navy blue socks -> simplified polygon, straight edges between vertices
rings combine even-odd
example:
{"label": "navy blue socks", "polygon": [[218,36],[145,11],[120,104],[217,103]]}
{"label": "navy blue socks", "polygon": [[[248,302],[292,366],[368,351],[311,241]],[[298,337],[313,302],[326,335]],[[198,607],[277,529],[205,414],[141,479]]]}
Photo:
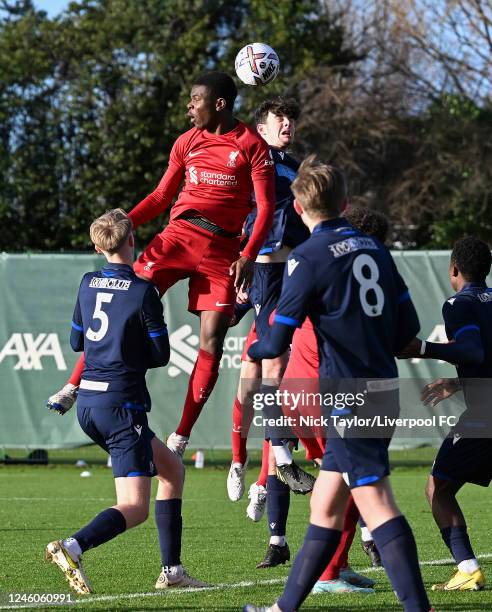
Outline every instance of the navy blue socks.
{"label": "navy blue socks", "polygon": [[333,556],[338,546],[341,535],[341,531],[317,526],[310,524],[306,533],[303,545],[294,562],[282,596],[277,602],[283,612],[292,612],[298,609],[307,596]]}
{"label": "navy blue socks", "polygon": [[82,552],[100,545],[112,539],[126,530],[126,522],[122,513],[118,510],[114,508],[108,508],[95,517],[91,522],[72,536],[78,543]]}
{"label": "navy blue socks", "polygon": [[407,612],[428,612],[431,608],[422,579],[418,559],[417,549],[414,537],[410,527],[405,517],[400,515],[384,523],[372,531],[372,536],[380,554],[384,568],[399,599]]}
{"label": "navy blue socks", "polygon": [[170,499],[168,500],[156,500],[155,505],[155,519],[158,531],[161,554],[162,566],[165,567],[180,565],[182,525],[181,508],[182,503],[181,499]]}
{"label": "navy blue socks", "polygon": [[272,536],[285,536],[286,532],[286,527],[290,503],[290,490],[288,486],[283,483],[274,475],[269,475],[267,479],[267,512],[270,534]]}
{"label": "navy blue socks", "polygon": [[474,559],[475,555],[471,546],[466,525],[461,526],[452,526],[441,529],[441,534],[445,543],[451,552],[452,555],[457,564],[465,560]]}

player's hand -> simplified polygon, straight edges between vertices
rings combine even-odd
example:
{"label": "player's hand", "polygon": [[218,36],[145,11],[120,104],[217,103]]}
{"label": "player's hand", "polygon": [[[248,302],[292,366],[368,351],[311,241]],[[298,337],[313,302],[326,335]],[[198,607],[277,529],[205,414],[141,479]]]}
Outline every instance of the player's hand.
{"label": "player's hand", "polygon": [[241,256],[239,259],[232,263],[229,270],[230,275],[234,277],[234,286],[237,291],[245,291],[251,284],[253,273],[254,262],[247,257]]}
{"label": "player's hand", "polygon": [[400,359],[418,358],[422,356],[421,353],[422,341],[416,337],[411,340],[411,342],[396,356]]}
{"label": "player's hand", "polygon": [[440,378],[435,381],[430,383],[425,386],[421,393],[421,400],[425,406],[429,406],[433,408],[442,401],[454,395],[461,387],[458,378]]}
{"label": "player's hand", "polygon": [[248,302],[249,298],[249,296],[247,292],[241,289],[237,292],[236,301],[239,304],[244,304]]}

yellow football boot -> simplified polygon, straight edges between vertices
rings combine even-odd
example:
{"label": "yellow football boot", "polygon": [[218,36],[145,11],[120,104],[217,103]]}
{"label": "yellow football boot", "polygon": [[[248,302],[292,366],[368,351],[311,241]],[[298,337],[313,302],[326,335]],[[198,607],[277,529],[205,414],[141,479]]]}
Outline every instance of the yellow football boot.
{"label": "yellow football boot", "polygon": [[433,585],[431,589],[433,591],[453,591],[458,590],[462,591],[466,590],[477,591],[484,589],[485,580],[484,576],[480,568],[472,573],[466,573],[459,570],[445,583],[437,584]]}

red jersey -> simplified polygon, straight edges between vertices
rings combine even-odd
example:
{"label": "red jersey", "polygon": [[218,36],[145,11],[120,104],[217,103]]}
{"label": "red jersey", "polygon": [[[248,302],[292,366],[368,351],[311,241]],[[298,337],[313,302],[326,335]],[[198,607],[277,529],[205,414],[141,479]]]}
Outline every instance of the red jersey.
{"label": "red jersey", "polygon": [[216,135],[204,130],[192,128],[177,139],[171,151],[168,167],[157,188],[130,211],[129,215],[135,227],[155,217],[167,208],[184,178],[185,184],[171,212],[171,221],[187,211],[194,210],[225,230],[240,234],[244,222],[252,207],[251,194],[254,189],[258,214],[249,242],[242,254],[254,260],[271,227],[275,205],[275,184],[273,162],[268,145],[256,132],[241,121],[235,128],[224,135]]}

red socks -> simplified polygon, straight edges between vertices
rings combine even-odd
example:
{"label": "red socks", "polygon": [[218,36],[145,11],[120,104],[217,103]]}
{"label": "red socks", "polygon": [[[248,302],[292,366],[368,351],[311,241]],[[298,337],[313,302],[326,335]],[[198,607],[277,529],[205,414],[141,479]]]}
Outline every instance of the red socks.
{"label": "red socks", "polygon": [[306,453],[306,459],[312,461],[316,459],[322,459],[324,454],[324,444],[320,439],[313,437],[303,438],[305,437],[299,437],[300,440],[305,449]]}
{"label": "red socks", "polygon": [[268,440],[264,440],[263,445],[261,470],[256,484],[266,487],[268,475],[270,444]]}
{"label": "red socks", "polygon": [[69,378],[67,382],[76,386],[80,386],[80,381],[82,376],[82,372],[84,368],[85,363],[84,356],[83,352],[80,357],[76,363]]}
{"label": "red socks", "polygon": [[232,458],[234,463],[238,463],[245,464],[247,457],[247,452],[246,448],[247,442],[247,436],[251,420],[247,421],[247,415],[243,415],[243,406],[237,397],[236,397],[233,404],[232,421]]}
{"label": "red socks", "polygon": [[212,354],[202,349],[199,349],[197,360],[190,378],[187,394],[180,423],[176,429],[176,434],[189,437],[192,429],[200,414],[203,407],[211,393],[214,387],[218,377],[221,354],[217,355]]}
{"label": "red socks", "polygon": [[357,522],[359,518],[359,512],[351,494],[345,507],[344,521],[344,525],[341,537],[340,542],[329,564],[318,580],[325,581],[338,579],[340,570],[348,566],[348,554],[355,534]]}

